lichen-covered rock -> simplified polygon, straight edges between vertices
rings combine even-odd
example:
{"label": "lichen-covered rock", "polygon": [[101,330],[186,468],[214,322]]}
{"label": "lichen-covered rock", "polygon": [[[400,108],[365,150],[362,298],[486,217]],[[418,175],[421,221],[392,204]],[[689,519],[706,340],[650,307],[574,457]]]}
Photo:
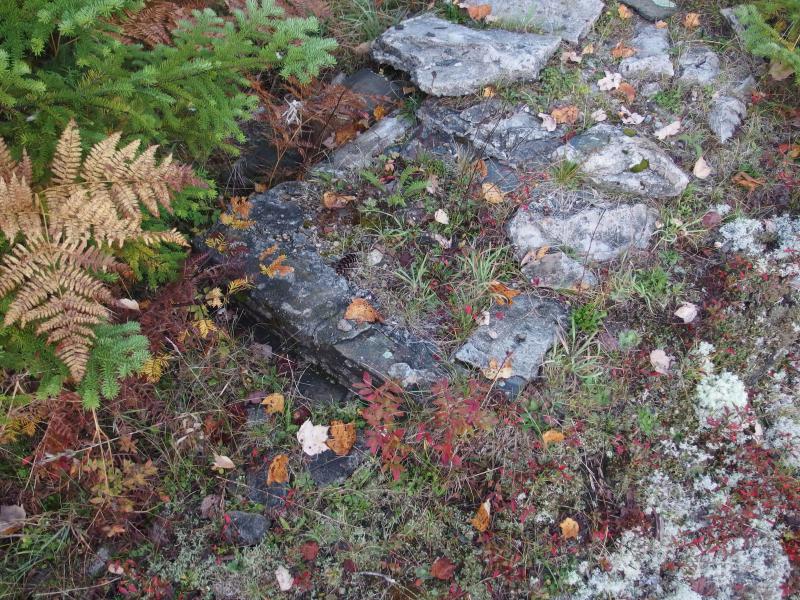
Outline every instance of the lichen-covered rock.
{"label": "lichen-covered rock", "polygon": [[708,115],[708,123],[710,128],[717,136],[723,144],[731,138],[746,116],[747,112],[747,96],[755,84],[755,80],[750,76],[738,85],[715,95],[711,109]]}
{"label": "lichen-covered rock", "polygon": [[648,247],[658,215],[657,211],[644,204],[611,204],[604,201],[577,209],[568,207],[562,210],[544,212],[531,207],[519,209],[508,225],[508,234],[516,254],[520,259],[544,246],[556,249],[570,249],[579,260],[605,261],[613,259],[631,249],[643,249]]}
{"label": "lichen-covered rock", "polygon": [[491,16],[505,26],[530,28],[548,34],[557,35],[572,43],[576,43],[590,31],[605,6],[601,0],[468,0],[465,5],[474,6],[485,4],[491,6]]}
{"label": "lichen-covered rock", "polygon": [[227,542],[236,544],[242,546],[254,546],[261,542],[266,535],[271,525],[271,520],[263,515],[256,513],[252,513],[241,511],[230,511],[226,513],[227,518],[223,536]]}
{"label": "lichen-covered rock", "polygon": [[720,61],[718,55],[710,48],[703,44],[692,45],[687,46],[684,51],[678,59],[678,63],[681,69],[681,73],[679,78],[679,82],[691,85],[709,85],[718,77],[720,69]]}
{"label": "lichen-covered rock", "polygon": [[425,102],[418,112],[419,119],[428,128],[467,142],[486,155],[506,162],[513,165],[527,165],[548,161],[550,153],[561,144],[561,138],[566,134],[566,127],[562,125],[551,131],[547,131],[542,125],[541,120],[523,108],[510,110],[499,101],[491,100],[482,102],[459,111],[442,105],[441,102]]}
{"label": "lichen-covered rock", "polygon": [[676,13],[678,9],[677,5],[671,0],[625,0],[625,4],[634,9],[642,16],[652,21],[664,20]]}
{"label": "lichen-covered rock", "polygon": [[318,486],[339,485],[345,482],[369,457],[369,450],[363,439],[359,437],[356,443],[347,455],[339,456],[328,450],[311,458],[308,467],[311,478]]}
{"label": "lichen-covered rock", "polygon": [[637,51],[634,56],[623,59],[620,64],[619,71],[627,79],[651,79],[668,78],[674,76],[674,68],[669,53],[670,46],[668,29],[658,29],[655,25],[646,24],[637,28],[637,34],[629,45]]}
{"label": "lichen-covered rock", "polygon": [[674,163],[670,157],[651,141],[637,135],[629,136],[621,128],[602,123],[575,137],[554,152],[553,157],[557,159],[568,160],[578,164],[582,173],[598,188],[614,192],[626,193],[651,198],[668,198],[680,195],[688,184],[688,176]]}
{"label": "lichen-covered rock", "polygon": [[511,364],[511,379],[518,379],[528,381],[536,377],[545,354],[555,342],[558,328],[564,324],[567,312],[562,304],[554,300],[539,298],[526,294],[515,297],[512,304],[493,308],[490,312],[490,322],[479,326],[455,355],[458,360],[479,369],[487,369],[493,360],[498,365],[503,365],[506,360]]}
{"label": "lichen-covered rock", "polygon": [[540,70],[559,46],[560,37],[554,36],[510,32],[498,29],[477,30],[458,25],[431,15],[421,15],[404,21],[383,33],[373,44],[373,57],[377,62],[387,64],[408,73],[421,90],[436,96],[454,96],[470,94],[489,84],[498,82],[529,81],[536,79]]}
{"label": "lichen-covered rock", "polygon": [[587,266],[570,257],[563,252],[554,252],[545,255],[540,259],[529,262],[522,267],[522,273],[533,285],[547,288],[580,291],[595,287],[598,283],[597,278]]}

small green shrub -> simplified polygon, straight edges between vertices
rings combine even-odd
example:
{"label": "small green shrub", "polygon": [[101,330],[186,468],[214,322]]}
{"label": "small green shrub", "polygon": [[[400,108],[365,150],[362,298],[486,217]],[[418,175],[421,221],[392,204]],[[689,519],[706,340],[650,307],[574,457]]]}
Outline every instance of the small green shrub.
{"label": "small green shrub", "polygon": [[797,45],[800,40],[800,0],[760,0],[760,1],[737,7],[734,12],[744,28],[742,35],[746,48],[755,55],[763,57],[781,64],[794,71],[796,83],[800,83],[800,50]]}
{"label": "small green shrub", "polygon": [[572,322],[574,327],[579,330],[590,334],[598,331],[603,321],[607,316],[607,312],[601,309],[597,304],[590,302],[579,307],[574,310],[571,315]]}

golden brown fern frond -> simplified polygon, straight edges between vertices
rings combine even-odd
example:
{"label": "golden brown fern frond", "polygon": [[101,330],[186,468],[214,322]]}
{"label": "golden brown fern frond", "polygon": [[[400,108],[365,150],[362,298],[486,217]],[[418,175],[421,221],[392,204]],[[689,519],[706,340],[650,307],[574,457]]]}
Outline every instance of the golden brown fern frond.
{"label": "golden brown fern frond", "polygon": [[12,173],[8,180],[0,176],[0,229],[12,243],[20,231],[26,236],[37,237],[42,234],[41,212],[37,198],[29,186],[28,180],[18,178],[16,173]]}

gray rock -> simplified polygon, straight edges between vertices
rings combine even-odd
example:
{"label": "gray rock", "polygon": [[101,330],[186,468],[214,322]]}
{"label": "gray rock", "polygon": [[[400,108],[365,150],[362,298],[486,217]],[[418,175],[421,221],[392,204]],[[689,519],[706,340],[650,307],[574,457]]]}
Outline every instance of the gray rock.
{"label": "gray rock", "polygon": [[354,446],[346,456],[339,456],[328,450],[311,458],[308,467],[311,478],[320,487],[331,485],[341,485],[369,458],[369,451],[360,435]]}
{"label": "gray rock", "polygon": [[597,278],[587,266],[561,252],[554,252],[544,256],[539,260],[526,264],[522,269],[523,274],[534,286],[556,289],[566,289],[579,291],[595,287],[598,283]]}
{"label": "gray rock", "polygon": [[407,72],[421,90],[436,96],[453,96],[470,94],[489,84],[498,82],[529,81],[536,79],[540,70],[559,46],[560,37],[510,32],[497,29],[475,30],[429,15],[421,15],[404,21],[386,31],[373,43],[373,58],[377,61]]}
{"label": "gray rock", "polygon": [[328,405],[339,406],[346,400],[349,395],[349,391],[343,386],[331,380],[320,370],[313,366],[309,366],[303,370],[297,382],[297,390],[302,397],[308,400],[315,405],[326,404]]}
{"label": "gray rock", "polygon": [[277,483],[267,484],[268,469],[267,465],[251,469],[247,473],[245,495],[250,502],[263,505],[268,509],[272,509],[277,508],[283,505],[289,486],[285,483],[281,484]]}
{"label": "gray rock", "polygon": [[404,388],[409,388],[417,386],[421,383],[434,379],[434,374],[427,370],[423,370],[415,369],[406,363],[394,363],[389,369],[388,374],[391,379],[398,383]]}
{"label": "gray rock", "polygon": [[489,366],[492,359],[500,366],[508,359],[511,363],[512,377],[527,381],[537,376],[545,354],[555,342],[558,328],[564,324],[567,312],[563,305],[555,300],[538,298],[528,295],[519,295],[511,304],[494,308],[490,311],[491,319],[489,324],[479,326],[455,355],[458,360],[479,369],[484,369]]}
{"label": "gray rock", "polygon": [[677,12],[678,8],[676,4],[670,0],[624,0],[624,4],[634,9],[642,16],[652,21],[662,20],[668,18]]}
{"label": "gray rock", "polygon": [[674,69],[669,54],[670,45],[668,29],[659,29],[652,25],[647,24],[637,28],[637,34],[629,45],[637,51],[634,56],[623,59],[620,64],[619,71],[625,78],[639,80],[644,79],[667,78],[674,76]]}
{"label": "gray rock", "polygon": [[[314,243],[311,221],[301,207],[302,202],[319,206],[319,190],[311,185],[288,181],[267,192],[253,196],[250,215],[253,225],[243,230],[219,225],[210,231],[208,236],[223,236],[226,241],[228,255],[241,257],[243,271],[255,284],[243,301],[245,307],[259,323],[268,323],[275,334],[297,342],[298,352],[311,358],[347,387],[360,380],[365,370],[381,380],[387,378],[389,369],[394,363],[405,362],[415,369],[437,373],[434,358],[437,349],[430,343],[402,329],[377,323],[357,323],[351,320],[352,330],[342,331],[339,325],[350,302],[361,293],[322,259]],[[282,254],[286,256],[284,264],[294,269],[290,274],[270,278],[261,272],[261,266],[269,263]],[[210,254],[216,262],[225,259],[214,249]],[[275,251],[261,256],[274,246],[278,246]],[[198,246],[209,249],[204,240]]]}
{"label": "gray rock", "polygon": [[412,129],[412,123],[397,112],[382,119],[352,140],[336,149],[330,157],[313,169],[312,173],[328,173],[340,177],[345,175],[349,172],[355,172],[370,167],[378,156],[382,154],[390,147],[401,140]]}
{"label": "gray rock", "polygon": [[688,177],[658,146],[643,137],[626,135],[621,128],[602,123],[573,138],[553,153],[553,158],[569,160],[578,164],[583,174],[600,189],[655,198],[668,198],[680,195],[688,184]]}
{"label": "gray rock", "polygon": [[95,578],[106,573],[107,564],[111,557],[110,549],[106,546],[101,546],[87,567],[87,573],[91,578]]}
{"label": "gray rock", "polygon": [[572,43],[576,43],[590,31],[605,6],[601,0],[469,0],[464,4],[474,6],[488,3],[492,9],[490,15],[504,25],[513,27],[530,28],[543,33],[557,35]]}
{"label": "gray rock", "polygon": [[691,85],[707,85],[712,83],[716,79],[719,74],[720,68],[720,61],[718,56],[712,49],[707,46],[702,44],[696,45],[689,45],[678,59],[678,63],[681,69],[680,82]]}
{"label": "gray rock", "polygon": [[263,515],[255,513],[250,513],[242,511],[230,511],[225,514],[230,520],[223,532],[224,539],[229,543],[233,543],[242,546],[252,546],[256,545],[262,541],[266,535],[271,525],[271,520]]}
{"label": "gray rock", "polygon": [[487,155],[514,165],[528,165],[547,161],[550,153],[561,144],[561,138],[566,134],[566,126],[561,126],[550,133],[543,127],[539,118],[523,109],[510,110],[497,100],[483,101],[461,111],[444,106],[439,102],[425,102],[418,112],[418,117],[426,127],[470,144]]}
{"label": "gray rock", "polygon": [[644,204],[613,204],[601,201],[587,206],[577,207],[565,205],[560,209],[546,211],[520,208],[508,224],[507,231],[516,255],[520,259],[544,246],[559,249],[569,249],[579,261],[604,261],[611,260],[631,249],[646,249],[655,229],[658,213]]}
{"label": "gray rock", "polygon": [[755,81],[751,76],[736,86],[716,95],[708,115],[708,123],[710,128],[716,135],[722,144],[728,141],[733,135],[746,116],[747,112],[747,96],[755,85]]}
{"label": "gray rock", "polygon": [[737,6],[721,9],[720,13],[730,24],[735,33],[741,38],[744,34],[745,28],[737,16],[735,11],[743,5],[737,5]]}

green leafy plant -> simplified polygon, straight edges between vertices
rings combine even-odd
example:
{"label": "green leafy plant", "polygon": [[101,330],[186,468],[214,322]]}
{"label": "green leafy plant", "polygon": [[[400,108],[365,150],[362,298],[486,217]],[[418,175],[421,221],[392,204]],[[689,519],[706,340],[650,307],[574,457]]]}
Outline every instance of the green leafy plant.
{"label": "green leafy plant", "polygon": [[800,0],[761,0],[756,2],[737,7],[735,13],[743,28],[742,36],[748,50],[755,55],[767,58],[794,72],[796,82],[800,84],[800,50],[797,45],[800,40]]}

